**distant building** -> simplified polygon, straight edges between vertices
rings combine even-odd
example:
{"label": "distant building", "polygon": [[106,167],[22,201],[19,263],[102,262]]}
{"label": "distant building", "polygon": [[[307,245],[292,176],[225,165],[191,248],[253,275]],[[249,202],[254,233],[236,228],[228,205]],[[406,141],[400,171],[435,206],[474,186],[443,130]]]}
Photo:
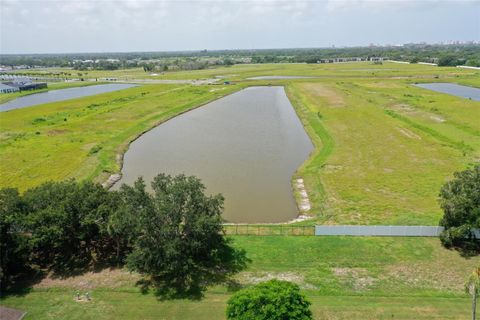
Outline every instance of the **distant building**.
{"label": "distant building", "polygon": [[25,81],[21,81],[19,82],[5,82],[4,85],[17,88],[20,91],[35,90],[47,88],[47,83],[45,82],[37,82]]}
{"label": "distant building", "polygon": [[0,83],[0,93],[10,93],[19,91],[19,88],[15,87]]}

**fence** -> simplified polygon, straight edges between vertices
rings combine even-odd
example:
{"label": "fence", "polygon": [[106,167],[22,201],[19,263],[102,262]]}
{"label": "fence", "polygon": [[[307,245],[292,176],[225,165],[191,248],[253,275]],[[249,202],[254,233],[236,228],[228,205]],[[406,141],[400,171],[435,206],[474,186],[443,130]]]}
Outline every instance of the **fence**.
{"label": "fence", "polygon": [[385,226],[381,225],[363,226],[340,225],[338,226],[315,226],[315,235],[320,236],[338,235],[353,236],[407,236],[430,237],[438,237],[445,228],[438,226]]}
{"label": "fence", "polygon": [[259,225],[237,224],[228,224],[224,226],[227,235],[247,235],[270,236],[279,236],[283,235],[288,236],[315,236],[315,226],[302,226],[280,225]]}
{"label": "fence", "polygon": [[[237,224],[226,224],[224,227],[227,235],[241,235],[264,236],[372,236],[409,237],[438,237],[445,228],[438,226],[396,226],[374,225],[369,226],[365,225],[336,225],[304,226],[282,225],[259,225]],[[480,229],[475,229],[473,232],[476,238],[480,240]]]}

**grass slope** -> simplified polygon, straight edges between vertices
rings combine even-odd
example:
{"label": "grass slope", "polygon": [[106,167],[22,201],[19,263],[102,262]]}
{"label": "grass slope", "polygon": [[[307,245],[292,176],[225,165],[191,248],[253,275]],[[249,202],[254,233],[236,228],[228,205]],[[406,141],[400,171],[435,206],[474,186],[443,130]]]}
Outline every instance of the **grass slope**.
{"label": "grass slope", "polygon": [[1,114],[0,149],[0,185],[18,187],[22,190],[48,180],[59,180],[72,177],[80,179],[105,179],[110,174],[119,171],[118,159],[130,142],[141,133],[178,114],[239,89],[239,86],[191,86],[169,85],[147,85],[129,89],[82,98],[9,111]]}
{"label": "grass slope", "polygon": [[[187,71],[146,72],[141,68],[135,68],[123,70],[107,71],[92,70],[88,71],[79,71],[68,69],[28,70],[29,75],[36,74],[40,76],[53,76],[57,73],[64,72],[72,74],[67,78],[79,78],[78,72],[85,78],[91,79],[114,78],[124,81],[135,79],[160,79],[181,80],[188,79],[192,80],[205,79],[211,79],[215,77],[221,77],[230,80],[241,80],[249,77],[282,75],[293,76],[312,76],[341,78],[346,77],[354,77],[373,78],[377,77],[414,78],[431,78],[437,81],[462,76],[464,82],[468,79],[477,79],[470,84],[480,86],[477,76],[479,72],[475,70],[447,67],[438,67],[415,64],[399,64],[386,62],[381,65],[375,65],[370,62],[356,62],[354,63],[324,64],[242,64],[226,67],[220,67],[201,70]],[[17,73],[23,73],[20,69]]]}
{"label": "grass slope", "polygon": [[[466,69],[387,63],[376,65],[369,63],[346,63],[342,64],[286,64],[238,65],[230,67],[184,72],[169,72],[152,78],[185,79],[197,79],[221,76],[238,82],[232,86],[148,85],[122,91],[6,112],[0,115],[0,186],[17,186],[22,190],[50,179],[57,180],[71,177],[96,179],[102,181],[119,170],[118,162],[130,141],[149,128],[184,111],[249,85],[285,85],[288,95],[316,147],[311,157],[298,171],[296,175],[304,178],[312,205],[312,212],[316,219],[302,223],[385,224],[437,224],[441,215],[436,199],[440,187],[453,173],[480,159],[480,103],[415,87],[414,82],[448,81],[480,86],[480,72]],[[151,76],[139,68],[109,72],[91,71],[93,77],[143,78]],[[317,76],[321,78],[252,81],[246,78],[265,75],[290,75]]]}
{"label": "grass slope", "polygon": [[290,83],[287,87],[288,94],[317,149],[297,174],[303,176],[319,223],[370,224],[437,224],[442,214],[436,200],[439,188],[453,173],[480,159],[480,103],[414,87],[409,81],[394,79],[348,79],[328,80]]}

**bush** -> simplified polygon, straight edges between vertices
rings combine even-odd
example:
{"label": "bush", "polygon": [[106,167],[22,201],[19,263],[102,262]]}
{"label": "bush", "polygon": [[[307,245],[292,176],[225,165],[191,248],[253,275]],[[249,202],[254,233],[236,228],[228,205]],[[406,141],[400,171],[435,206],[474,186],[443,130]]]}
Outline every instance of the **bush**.
{"label": "bush", "polygon": [[301,320],[312,319],[312,314],[309,308],[311,304],[301,292],[297,285],[286,281],[272,280],[246,289],[240,290],[229,299],[227,306],[227,318],[233,320],[282,320],[286,319],[293,320]]}
{"label": "bush", "polygon": [[480,241],[475,239],[474,230],[480,228],[480,164],[478,164],[471,169],[460,172],[454,173],[454,179],[446,183],[442,188],[440,192],[440,204],[445,214],[439,224],[446,228],[441,235],[441,241],[447,247],[454,247],[463,249],[479,251],[480,247]]}

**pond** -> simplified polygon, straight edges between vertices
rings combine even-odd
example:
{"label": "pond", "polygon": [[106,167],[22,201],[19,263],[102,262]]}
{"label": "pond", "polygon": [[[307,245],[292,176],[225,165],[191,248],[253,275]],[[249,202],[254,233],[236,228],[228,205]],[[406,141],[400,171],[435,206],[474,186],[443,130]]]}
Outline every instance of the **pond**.
{"label": "pond", "polygon": [[296,203],[292,193],[291,178],[299,166],[306,160],[313,148],[312,144],[284,91],[283,87],[250,87],[174,118],[160,125],[143,135],[131,144],[124,157],[123,174],[122,178],[113,188],[118,188],[121,183],[132,184],[139,176],[143,176],[147,184],[159,173],[195,175],[201,179],[206,186],[209,194],[223,193],[225,200],[224,218],[229,222],[241,223],[284,222],[295,218],[298,214]]}
{"label": "pond", "polygon": [[105,84],[101,85],[96,85],[81,87],[63,89],[47,91],[47,92],[36,93],[20,97],[0,105],[0,111],[5,111],[27,107],[52,102],[62,101],[109,92],[130,88],[136,86],[132,84]]}
{"label": "pond", "polygon": [[452,83],[424,83],[415,85],[418,87],[452,95],[477,101],[480,101],[480,89],[472,87],[460,85]]}

